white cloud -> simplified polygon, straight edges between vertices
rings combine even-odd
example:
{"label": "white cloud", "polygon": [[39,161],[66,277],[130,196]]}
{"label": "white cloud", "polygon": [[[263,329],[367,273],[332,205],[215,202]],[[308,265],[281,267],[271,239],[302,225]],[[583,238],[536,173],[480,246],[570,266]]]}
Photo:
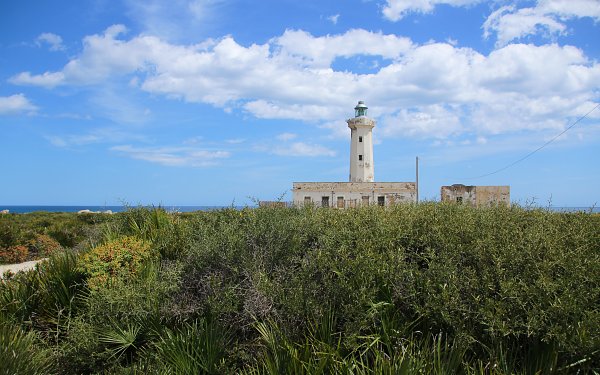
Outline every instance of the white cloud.
{"label": "white cloud", "polygon": [[348,127],[346,122],[344,121],[343,117],[336,120],[328,121],[324,122],[319,125],[319,128],[326,129],[330,132],[329,138],[334,139],[346,139],[349,137],[350,131]]}
{"label": "white cloud", "polygon": [[102,90],[90,90],[91,96],[89,100],[93,107],[102,117],[107,118],[118,124],[125,124],[138,125],[143,124],[152,118],[152,112],[148,106],[135,98],[135,95],[126,89],[118,89],[108,84],[103,86]]}
{"label": "white cloud", "polygon": [[42,33],[36,38],[36,42],[38,45],[45,44],[49,45],[50,51],[58,51],[66,49],[63,43],[62,38],[58,35],[51,33]]}
{"label": "white cloud", "polygon": [[231,144],[240,144],[245,142],[246,140],[242,138],[232,138],[234,139],[229,139],[225,140],[226,143]]}
{"label": "white cloud", "polygon": [[[258,100],[244,104],[244,109],[251,113],[258,118],[271,119],[282,119],[313,120],[315,121],[327,118],[333,118],[340,108],[329,107],[324,103],[320,105],[306,104],[296,104],[290,101],[286,102]],[[339,115],[343,115],[343,111],[339,111]]]}
{"label": "white cloud", "polygon": [[53,145],[57,147],[65,147],[78,146],[100,142],[103,139],[97,135],[93,134],[87,134],[85,135],[79,135],[57,136],[55,135],[51,136],[47,136],[46,139]]}
{"label": "white cloud", "polygon": [[[535,5],[531,7],[518,7],[523,3],[516,0],[505,0],[497,3],[508,3],[491,13],[483,24],[484,37],[488,38],[494,33],[497,37],[497,46],[502,46],[530,35],[540,35],[548,37],[553,37],[567,33],[566,21],[576,18],[590,17],[600,22],[600,4],[598,0],[536,0]],[[413,13],[432,13],[437,5],[447,5],[457,7],[464,7],[483,2],[483,0],[386,0],[386,4],[383,8],[384,17],[392,21],[398,21],[408,14]]]}
{"label": "white cloud", "polygon": [[600,5],[597,0],[538,0],[537,8],[542,12],[546,14],[554,14],[563,19],[578,17],[589,17],[597,19],[600,19]]}
{"label": "white cloud", "polygon": [[480,2],[483,0],[386,0],[386,4],[383,9],[383,13],[384,17],[392,21],[397,21],[401,19],[409,13],[429,13],[433,11],[436,5],[443,4],[453,6],[465,6],[475,4]]}
{"label": "white cloud", "polygon": [[184,140],[183,143],[185,145],[195,145],[201,143],[203,140],[204,142],[204,137],[200,136],[194,136],[196,137],[191,137],[189,138]]}
{"label": "white cloud", "polygon": [[563,34],[566,29],[565,25],[555,20],[551,17],[540,12],[535,8],[524,8],[516,10],[514,6],[506,6],[500,8],[491,14],[486,20],[483,26],[484,30],[484,37],[488,38],[491,34],[495,32],[497,36],[497,45],[501,46],[505,45],[514,40],[519,39],[525,36],[541,33],[546,33],[549,35],[554,35]]}
{"label": "white cloud", "polygon": [[[303,31],[288,31],[264,44],[240,45],[231,37],[190,45],[172,44],[151,36],[123,37],[124,27],[114,25],[103,34],[85,37],[83,51],[60,71],[34,75],[26,72],[13,77],[12,82],[50,87],[57,81],[65,85],[97,85],[104,90],[108,81],[121,82],[130,90],[140,90],[190,102],[207,103],[226,109],[239,108],[259,118],[305,120],[340,133],[347,130],[343,120],[352,114],[352,107],[359,99],[371,106],[369,114],[398,123],[381,122],[387,136],[448,137],[465,132],[484,135],[524,130],[557,129],[563,126],[566,119],[582,114],[582,104],[597,102],[600,77],[600,63],[588,59],[580,49],[572,46],[511,44],[484,55],[470,48],[460,48],[447,43],[415,44],[406,38],[361,30],[351,30],[343,34],[315,37]],[[333,69],[336,58],[370,55],[383,59],[379,69],[369,74]],[[136,76],[138,84],[132,87],[127,84]]]}
{"label": "white cloud", "polygon": [[335,25],[336,25],[339,19],[340,15],[341,14],[334,14],[336,15],[332,15],[328,17],[326,18]]}
{"label": "white cloud", "polygon": [[342,34],[330,36],[315,37],[309,33],[301,30],[286,30],[283,35],[272,40],[273,45],[279,49],[279,58],[294,57],[305,65],[317,68],[328,68],[337,57],[348,57],[360,55],[371,55],[391,59],[397,59],[412,48],[410,39],[390,34],[377,33],[360,29],[351,29]]}
{"label": "white cloud", "polygon": [[405,136],[432,137],[444,139],[461,132],[462,128],[461,121],[455,111],[445,108],[440,105],[432,105],[413,110],[402,109],[395,115],[384,117],[382,121],[382,133],[384,137],[389,136]]}
{"label": "white cloud", "polygon": [[298,135],[294,133],[281,133],[283,134],[279,134],[276,138],[277,139],[284,142],[292,140],[296,138],[297,138]]}
{"label": "white cloud", "polygon": [[129,140],[146,141],[144,136],[124,132],[116,128],[106,127],[108,128],[98,128],[82,134],[74,134],[50,135],[45,137],[51,144],[57,147],[77,147],[90,144],[124,142]]}
{"label": "white cloud", "polygon": [[210,22],[215,16],[214,8],[225,2],[225,0],[147,0],[143,1],[131,0],[126,0],[125,3],[128,9],[128,15],[143,29],[145,34],[152,35],[158,35],[168,40],[178,40],[187,38],[190,35],[198,35],[206,28],[206,24]]}
{"label": "white cloud", "polygon": [[306,157],[314,157],[327,156],[332,157],[336,155],[335,151],[332,150],[320,145],[314,144],[309,144],[302,142],[295,142],[288,145],[275,147],[272,151],[274,154],[283,156]]}
{"label": "white cloud", "polygon": [[231,156],[229,152],[221,150],[217,151],[198,149],[186,147],[159,147],[155,148],[149,147],[134,147],[130,145],[111,146],[111,151],[117,152],[123,155],[134,159],[146,161],[166,166],[187,167],[208,167],[217,165],[219,160],[227,158]]}
{"label": "white cloud", "polygon": [[565,34],[567,30],[565,21],[576,18],[590,17],[598,21],[600,20],[600,3],[596,0],[538,0],[535,7],[519,8],[514,5],[502,6],[488,17],[483,26],[484,32],[484,37],[488,38],[495,33],[497,37],[497,46],[502,46],[530,35],[543,35],[550,37]]}
{"label": "white cloud", "polygon": [[59,85],[63,83],[64,79],[64,72],[46,72],[42,74],[38,75],[33,75],[29,72],[22,72],[10,78],[9,81],[10,83],[18,85],[26,85],[39,86],[48,88],[52,88]]}
{"label": "white cloud", "polygon": [[25,112],[35,112],[38,108],[28,100],[24,94],[16,94],[6,97],[0,97],[0,115],[18,114]]}

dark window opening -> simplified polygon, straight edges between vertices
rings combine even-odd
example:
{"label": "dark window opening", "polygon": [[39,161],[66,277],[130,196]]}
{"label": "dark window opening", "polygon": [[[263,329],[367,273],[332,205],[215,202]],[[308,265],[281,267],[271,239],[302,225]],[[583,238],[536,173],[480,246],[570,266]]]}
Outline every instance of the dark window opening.
{"label": "dark window opening", "polygon": [[358,155],[358,160],[361,161],[363,160],[363,155]]}
{"label": "dark window opening", "polygon": [[322,199],[322,204],[321,202],[322,207],[329,207],[329,197],[327,196],[323,196]]}
{"label": "dark window opening", "polygon": [[359,142],[363,142],[363,137],[361,136],[359,136]]}
{"label": "dark window opening", "polygon": [[463,197],[457,197],[456,200],[457,203],[463,203]]}
{"label": "dark window opening", "polygon": [[305,204],[309,204],[313,201],[312,200],[310,196],[305,196],[304,198],[304,202]]}
{"label": "dark window opening", "polygon": [[384,206],[385,204],[385,197],[383,196],[378,196],[378,205],[380,206]]}

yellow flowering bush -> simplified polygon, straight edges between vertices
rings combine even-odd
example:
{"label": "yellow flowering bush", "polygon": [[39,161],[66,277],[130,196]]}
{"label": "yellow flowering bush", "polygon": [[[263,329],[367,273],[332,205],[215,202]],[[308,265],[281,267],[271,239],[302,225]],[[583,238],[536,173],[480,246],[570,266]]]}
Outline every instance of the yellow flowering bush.
{"label": "yellow flowering bush", "polygon": [[148,242],[134,237],[129,236],[127,237],[122,237],[104,244],[96,247],[83,256],[82,265],[85,272],[89,275],[88,286],[93,289],[105,286],[115,281],[122,281],[138,273],[145,262],[149,261],[155,257]]}

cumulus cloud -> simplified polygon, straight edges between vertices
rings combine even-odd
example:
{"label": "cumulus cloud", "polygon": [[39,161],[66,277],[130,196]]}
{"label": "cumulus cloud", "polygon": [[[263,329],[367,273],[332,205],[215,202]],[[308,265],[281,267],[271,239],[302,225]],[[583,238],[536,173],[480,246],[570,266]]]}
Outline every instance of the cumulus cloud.
{"label": "cumulus cloud", "polygon": [[595,19],[600,19],[600,6],[597,0],[538,0],[538,7],[542,12],[547,13],[555,14],[563,19],[575,17],[591,17]]}
{"label": "cumulus cloud", "polygon": [[26,85],[39,86],[48,88],[52,88],[61,84],[64,82],[64,76],[63,72],[46,72],[42,74],[33,75],[29,72],[22,72],[10,78],[8,82],[19,85]]}
{"label": "cumulus cloud", "polygon": [[445,138],[460,133],[462,129],[461,120],[458,114],[452,109],[445,108],[441,105],[432,105],[410,110],[404,109],[393,115],[384,117],[381,122],[383,136],[407,136]]}
{"label": "cumulus cloud", "polygon": [[207,150],[185,147],[159,147],[155,148],[151,147],[136,147],[129,145],[121,145],[110,148],[113,151],[134,159],[141,160],[166,166],[187,167],[208,167],[217,165],[219,160],[230,157],[230,152],[218,150],[217,151]]}
{"label": "cumulus cloud", "polygon": [[[527,7],[522,7],[523,2],[515,0],[503,1],[508,4],[500,7],[489,15],[483,25],[485,39],[496,34],[498,48],[513,41],[521,39],[530,35],[540,35],[552,38],[567,33],[566,21],[577,18],[590,17],[596,21],[600,21],[600,5],[598,0],[537,0],[533,6]],[[432,13],[437,5],[447,5],[457,7],[464,7],[483,2],[482,0],[386,0],[386,4],[382,11],[385,18],[392,21],[398,21],[410,13]]]}
{"label": "cumulus cloud", "polygon": [[0,96],[0,115],[18,114],[25,112],[35,112],[38,108],[28,100],[24,94],[16,94],[10,96],[4,97]]}
{"label": "cumulus cloud", "polygon": [[36,38],[36,42],[38,45],[47,44],[51,51],[58,51],[66,49],[63,43],[62,38],[58,35],[51,33],[42,33]]}
{"label": "cumulus cloud", "polygon": [[[510,44],[485,55],[472,49],[445,43],[416,44],[407,38],[363,30],[350,30],[338,35],[314,36],[301,30],[289,30],[263,44],[240,45],[231,36],[190,45],[173,44],[145,34],[125,39],[125,27],[115,25],[102,34],[85,37],[82,53],[67,63],[62,70],[35,75],[25,72],[12,77],[11,82],[49,87],[60,85],[105,85],[106,81],[121,81],[130,88],[194,103],[207,103],[227,110],[231,108],[241,109],[259,118],[305,120],[325,128],[338,126],[346,130],[345,118],[350,115],[357,100],[365,100],[370,107],[370,114],[385,120],[381,125],[388,136],[448,137],[466,132],[483,136],[527,129],[531,130],[560,128],[566,118],[583,114],[582,103],[592,104],[598,100],[597,88],[600,81],[600,63],[589,59],[579,48],[571,46]],[[336,59],[370,54],[383,60],[375,72],[365,73],[334,69]],[[300,143],[295,146],[297,150],[307,149],[307,145]],[[135,77],[137,83],[133,88],[127,84]]]}
{"label": "cumulus cloud", "polygon": [[299,30],[286,30],[283,35],[272,40],[275,47],[279,49],[280,58],[291,57],[298,59],[306,66],[328,68],[337,57],[348,57],[360,55],[371,55],[391,59],[397,59],[412,47],[410,39],[390,34],[385,34],[368,31],[361,29],[352,29],[342,34],[316,37],[305,31]]}
{"label": "cumulus cloud", "polygon": [[386,0],[386,4],[383,9],[383,13],[384,17],[392,21],[397,21],[401,19],[409,13],[429,13],[433,11],[436,5],[443,4],[453,6],[465,6],[475,4],[480,2],[483,0]]}
{"label": "cumulus cloud", "polygon": [[600,5],[597,0],[538,0],[534,7],[520,8],[514,5],[509,5],[501,7],[495,11],[488,17],[483,25],[484,37],[488,38],[495,33],[497,40],[497,46],[502,46],[530,35],[544,35],[550,37],[566,33],[567,28],[566,21],[576,18],[589,17],[600,21]]}

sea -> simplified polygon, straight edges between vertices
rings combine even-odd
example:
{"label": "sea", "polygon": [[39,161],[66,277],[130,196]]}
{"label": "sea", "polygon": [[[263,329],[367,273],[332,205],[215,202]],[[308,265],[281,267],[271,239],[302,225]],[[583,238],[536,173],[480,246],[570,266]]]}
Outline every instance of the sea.
{"label": "sea", "polygon": [[[18,214],[37,212],[78,212],[82,210],[89,210],[95,212],[103,212],[110,211],[114,213],[126,211],[132,207],[128,206],[96,206],[86,205],[64,206],[38,205],[0,205],[0,211],[7,210],[11,213],[20,213]],[[245,206],[172,206],[163,205],[159,206],[147,206],[150,207],[160,207],[169,212],[184,212],[207,211],[217,210],[227,208],[241,209]],[[529,208],[542,208],[557,212],[585,212],[600,213],[600,207],[526,207]]]}
{"label": "sea", "polygon": [[[20,213],[18,214],[37,212],[64,212],[69,213],[78,212],[82,210],[88,210],[94,212],[104,212],[109,211],[113,213],[123,212],[133,207],[130,206],[101,206],[85,205],[63,206],[39,205],[8,205],[4,206],[0,205],[0,211],[7,210],[11,213]],[[150,208],[155,207],[160,207],[169,212],[183,212],[206,211],[216,210],[233,207],[231,206],[162,206],[146,206]],[[235,206],[234,208],[243,208]]]}

